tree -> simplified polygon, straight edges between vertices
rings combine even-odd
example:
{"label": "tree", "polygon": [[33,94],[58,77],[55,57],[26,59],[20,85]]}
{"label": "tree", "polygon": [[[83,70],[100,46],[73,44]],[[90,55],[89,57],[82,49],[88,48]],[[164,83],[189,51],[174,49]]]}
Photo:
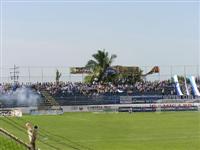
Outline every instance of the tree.
{"label": "tree", "polygon": [[120,82],[130,84],[135,84],[133,83],[139,82],[143,80],[142,77],[142,75],[143,71],[138,67],[134,67],[129,71],[128,71],[120,73],[119,74],[117,79],[119,83]]}
{"label": "tree", "polygon": [[60,78],[62,75],[57,68],[56,73],[56,84],[59,84]]}
{"label": "tree", "polygon": [[112,54],[113,55],[109,56],[108,52],[107,52],[104,50],[98,50],[97,53],[96,53],[92,55],[93,59],[89,60],[86,65],[86,68],[88,68],[92,70],[92,74],[88,75],[90,76],[85,78],[90,79],[89,82],[93,82],[95,80],[98,82],[103,81],[107,80],[106,79],[105,75],[104,77],[106,71],[108,67],[110,67],[114,60],[117,56],[118,55]]}

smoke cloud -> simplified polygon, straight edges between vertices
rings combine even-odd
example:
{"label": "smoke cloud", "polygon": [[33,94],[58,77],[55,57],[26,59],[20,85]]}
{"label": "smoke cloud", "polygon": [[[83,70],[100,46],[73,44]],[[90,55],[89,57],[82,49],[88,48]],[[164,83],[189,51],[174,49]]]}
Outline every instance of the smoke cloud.
{"label": "smoke cloud", "polygon": [[38,93],[33,91],[32,89],[25,87],[21,87],[19,88],[18,88],[14,91],[11,90],[7,92],[2,94],[1,92],[0,95],[0,102],[2,101],[4,105],[8,105],[21,106],[37,106],[38,103],[41,98],[39,94]]}

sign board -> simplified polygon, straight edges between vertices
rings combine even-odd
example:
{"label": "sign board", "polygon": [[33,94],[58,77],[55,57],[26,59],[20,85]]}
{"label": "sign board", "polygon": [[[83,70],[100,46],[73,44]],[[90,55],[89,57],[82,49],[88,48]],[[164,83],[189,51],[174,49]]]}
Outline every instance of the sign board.
{"label": "sign board", "polygon": [[5,116],[18,117],[22,117],[22,111],[19,109],[1,109],[0,112],[0,116]]}

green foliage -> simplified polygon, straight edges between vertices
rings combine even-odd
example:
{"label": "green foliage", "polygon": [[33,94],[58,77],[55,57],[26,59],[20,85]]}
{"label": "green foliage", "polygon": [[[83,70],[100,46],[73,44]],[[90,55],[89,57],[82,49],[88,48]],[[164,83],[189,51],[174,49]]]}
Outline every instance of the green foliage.
{"label": "green foliage", "polygon": [[[138,81],[142,81],[142,75],[143,71],[138,67],[124,67],[125,71],[126,70],[128,71],[123,72],[118,72],[118,74],[113,74],[105,76],[105,73],[108,68],[109,67],[111,66],[114,60],[118,56],[114,55],[109,56],[108,52],[107,52],[104,50],[98,50],[97,53],[96,53],[92,55],[93,59],[89,60],[86,65],[86,67],[92,70],[92,74],[89,75],[85,77],[85,82],[88,83],[92,83],[94,80],[98,82],[113,82],[117,83],[118,82],[123,81],[123,83],[130,83],[130,84],[134,83]],[[129,71],[127,69],[131,69],[131,71]]]}
{"label": "green foliage", "polygon": [[133,72],[122,73],[118,75],[117,80],[119,81],[123,81],[125,83],[132,84],[136,82],[139,82],[143,80],[142,77],[142,73],[143,71],[138,67],[136,67],[133,71]]}
{"label": "green foliage", "polygon": [[90,75],[84,77],[84,82],[87,83],[92,83],[94,80],[94,76]]}
{"label": "green foliage", "polygon": [[117,85],[118,81],[119,74],[113,74],[111,75],[110,75],[105,78],[105,82],[107,82],[116,83]]}
{"label": "green foliage", "polygon": [[56,83],[58,84],[62,75],[57,68],[56,73]]}
{"label": "green foliage", "polygon": [[[92,55],[93,59],[89,60],[86,65],[86,67],[91,69],[92,70],[92,74],[88,75],[91,77],[86,77],[86,79],[91,79],[95,79],[96,78],[98,82],[107,80],[107,79],[104,75],[106,70],[107,70],[108,67],[110,67],[114,60],[117,56],[113,54],[110,57],[107,51],[103,50],[98,50],[97,53],[96,53]],[[92,80],[90,82],[91,84]]]}
{"label": "green foliage", "polygon": [[184,76],[178,76],[178,79],[179,83],[183,84],[185,81],[185,80]]}

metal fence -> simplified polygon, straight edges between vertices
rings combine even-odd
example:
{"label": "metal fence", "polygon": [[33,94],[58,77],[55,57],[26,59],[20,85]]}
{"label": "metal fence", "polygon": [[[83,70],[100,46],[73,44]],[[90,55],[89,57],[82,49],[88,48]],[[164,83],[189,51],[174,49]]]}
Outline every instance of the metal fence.
{"label": "metal fence", "polygon": [[[55,82],[56,70],[60,70],[58,71],[62,73],[60,80],[66,82],[68,81],[73,82],[80,81],[82,82],[84,80],[85,74],[73,75],[75,74],[70,74],[70,67],[60,66],[50,66],[46,67],[38,66],[18,66],[20,67],[16,70],[19,72],[19,77],[18,81],[21,83],[26,83],[45,82]],[[169,79],[175,74],[184,76],[188,76],[192,75],[196,77],[200,77],[200,66],[188,65],[178,65],[176,66],[159,66],[160,68],[160,73],[153,74],[146,77],[146,80],[164,80]],[[12,67],[6,67],[1,69],[1,81],[4,82],[13,82],[11,78],[11,72],[13,72],[13,71]],[[143,73],[146,73],[151,70],[154,66],[139,66],[143,71]]]}

